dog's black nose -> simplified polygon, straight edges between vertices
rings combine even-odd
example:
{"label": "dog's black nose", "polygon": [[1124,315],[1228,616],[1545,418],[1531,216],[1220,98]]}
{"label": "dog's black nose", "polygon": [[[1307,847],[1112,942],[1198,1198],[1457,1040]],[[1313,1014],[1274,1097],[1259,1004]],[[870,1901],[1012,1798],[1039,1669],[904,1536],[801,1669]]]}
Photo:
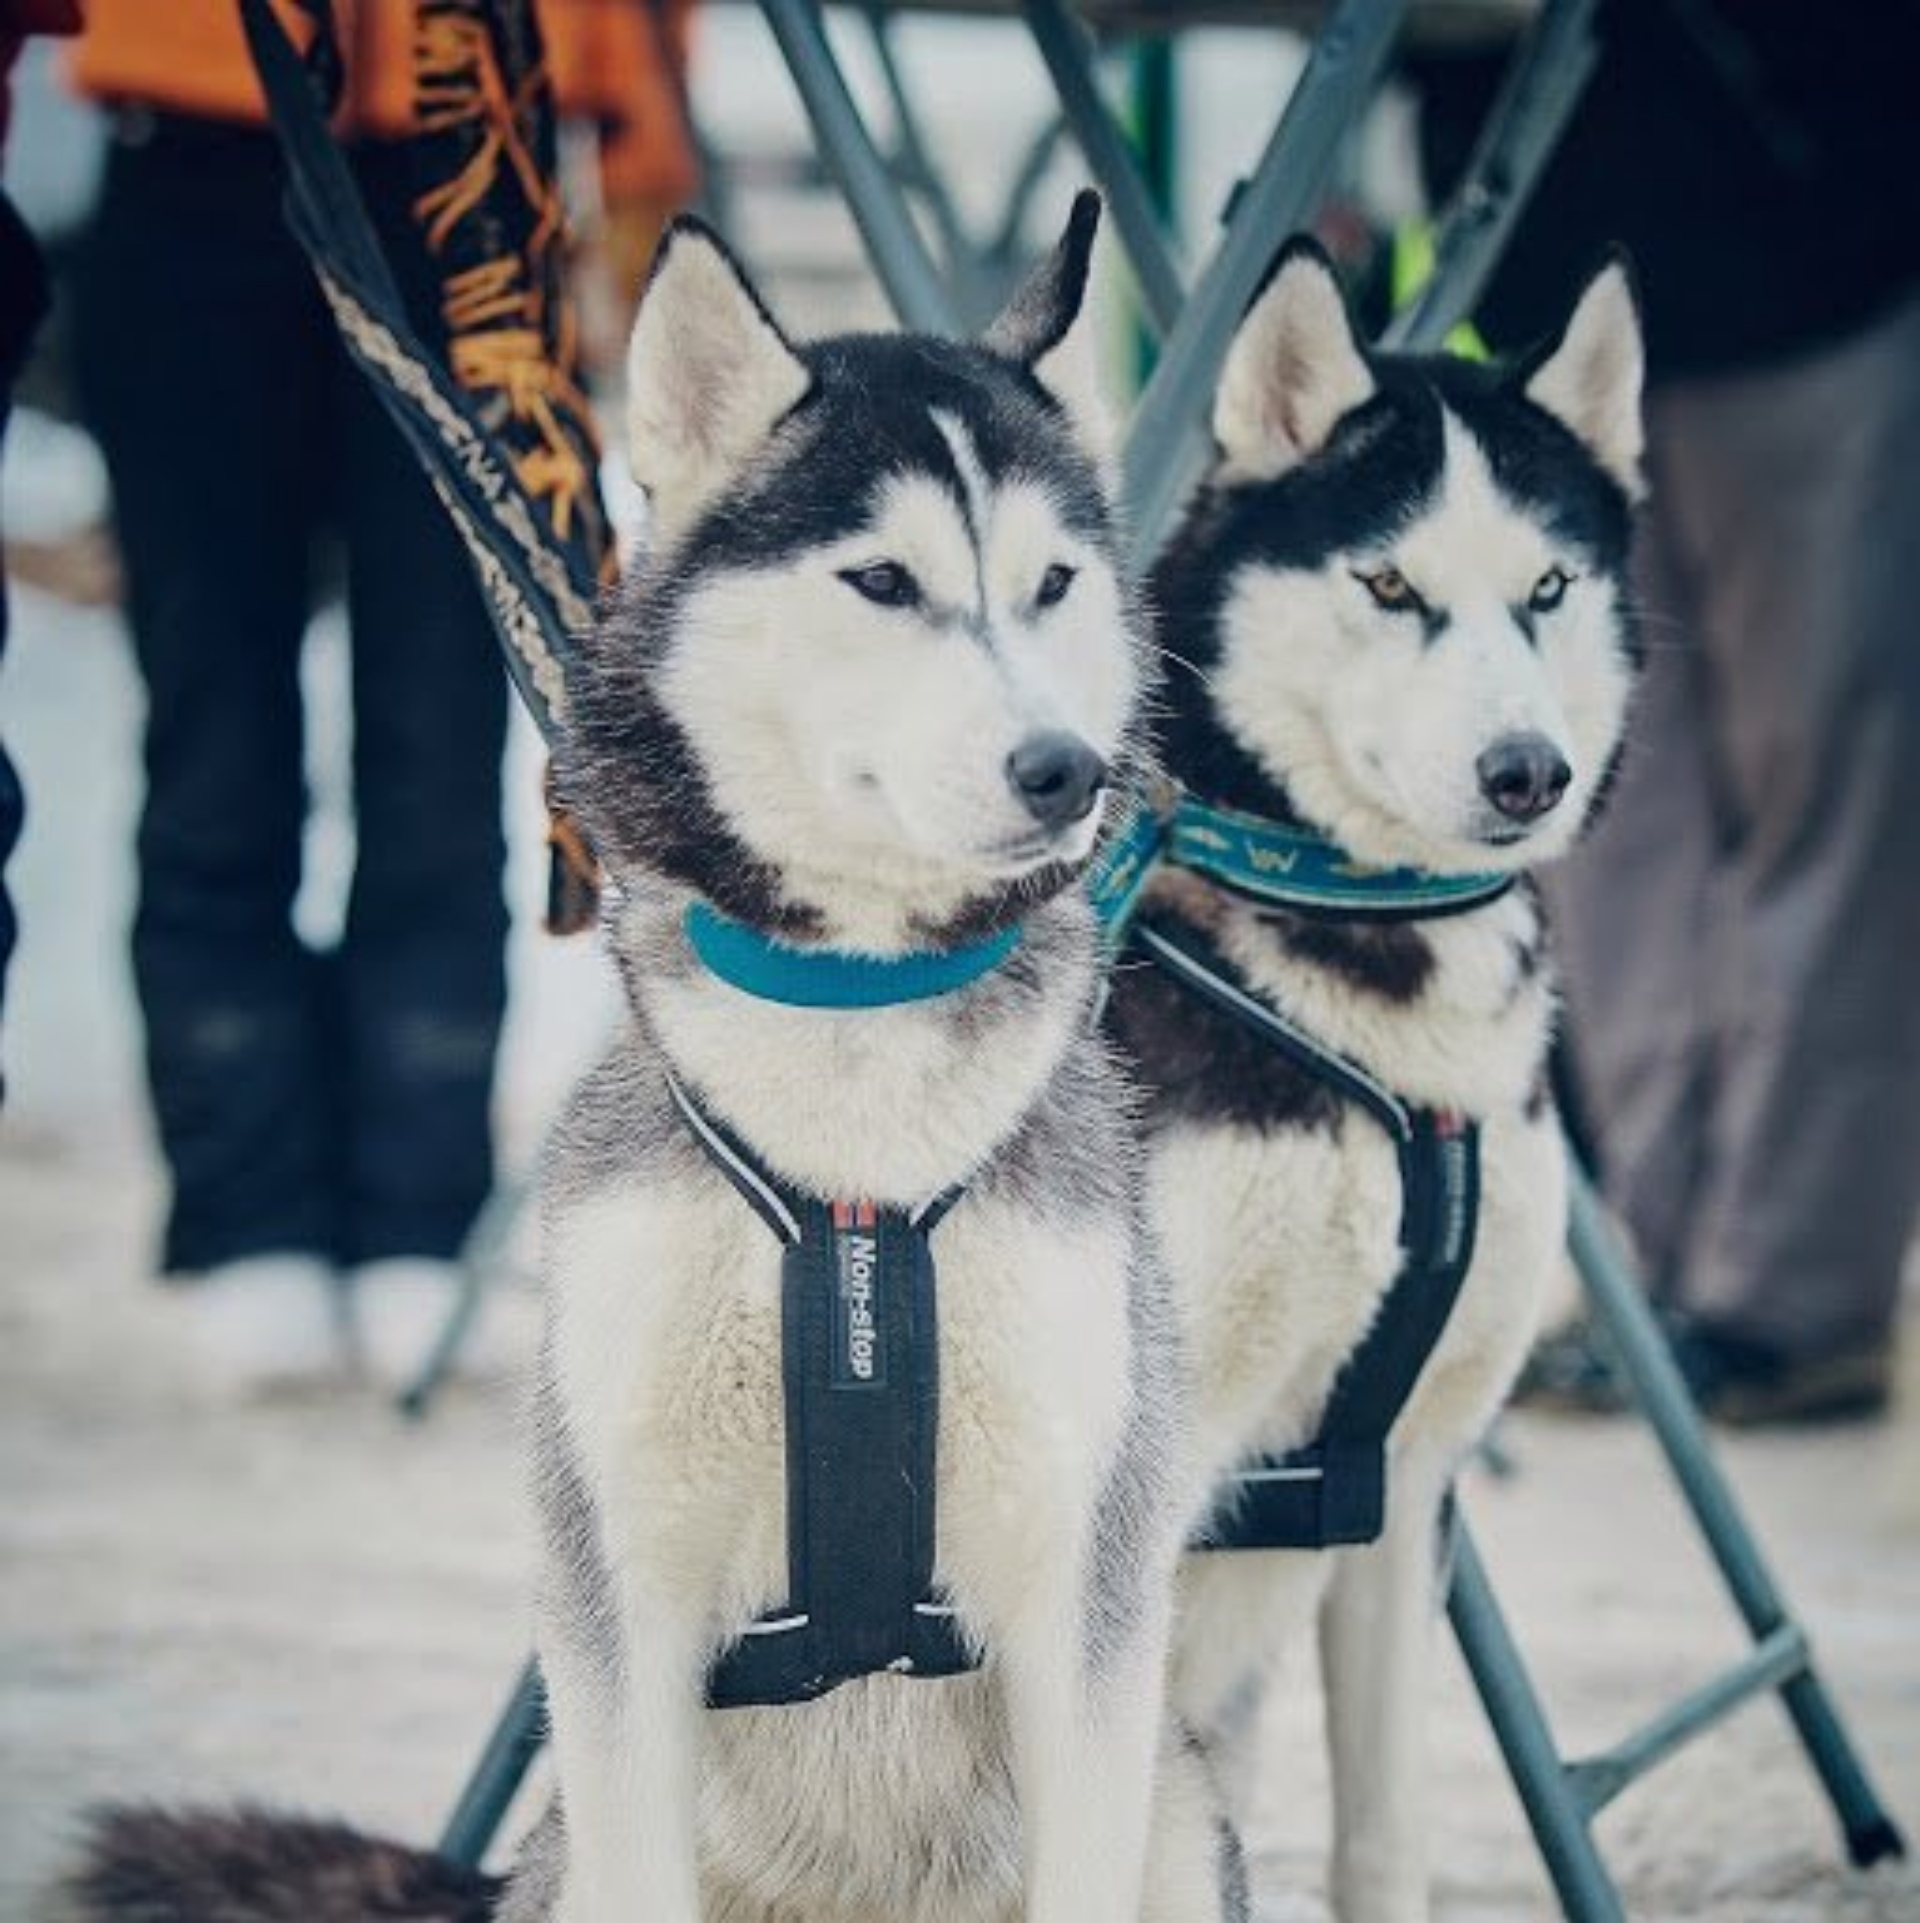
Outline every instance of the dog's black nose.
{"label": "dog's black nose", "polygon": [[1550,740],[1536,732],[1501,737],[1477,759],[1476,769],[1483,794],[1500,814],[1516,822],[1530,822],[1548,813],[1561,799],[1571,778],[1571,769]]}
{"label": "dog's black nose", "polygon": [[1045,827],[1057,830],[1083,818],[1090,810],[1106,780],[1107,766],[1096,752],[1076,736],[1063,731],[1048,731],[1031,736],[1013,751],[1006,762],[1008,780],[1027,810]]}

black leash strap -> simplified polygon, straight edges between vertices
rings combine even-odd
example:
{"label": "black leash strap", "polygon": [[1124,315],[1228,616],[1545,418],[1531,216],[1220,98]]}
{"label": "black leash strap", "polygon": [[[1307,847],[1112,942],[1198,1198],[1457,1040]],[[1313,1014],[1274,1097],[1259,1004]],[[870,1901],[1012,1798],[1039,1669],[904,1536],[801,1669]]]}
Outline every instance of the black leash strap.
{"label": "black leash strap", "polygon": [[1299,1448],[1250,1461],[1229,1477],[1217,1509],[1192,1545],[1196,1550],[1315,1549],[1374,1541],[1385,1527],[1387,1441],[1446,1327],[1472,1259],[1479,1204],[1479,1135],[1477,1125],[1458,1116],[1410,1106],[1364,1070],[1324,1047],[1238,983],[1223,958],[1194,933],[1144,921],[1131,932],[1134,945],[1173,979],[1262,1038],[1294,1064],[1365,1110],[1391,1136],[1398,1155],[1402,1189],[1401,1266],[1372,1325],[1335,1382],[1314,1441]]}
{"label": "black leash strap", "polygon": [[558,540],[468,395],[414,333],[345,159],[325,124],[330,90],[338,81],[327,0],[303,0],[318,33],[311,65],[297,50],[269,0],[240,0],[243,23],[288,168],[288,220],[315,270],[345,345],[411,444],[467,547],[518,690],[549,740],[565,698],[565,671],[575,637],[591,627],[598,555],[589,551],[591,530],[583,521],[576,540]]}
{"label": "black leash strap", "polygon": [[949,1676],[978,1667],[979,1657],[958,1635],[950,1607],[934,1592],[936,1451],[939,1401],[936,1278],[929,1237],[960,1191],[952,1190],[912,1213],[859,1200],[821,1201],[781,1185],[675,1081],[669,1089],[689,1131],[712,1162],[783,1244],[782,1325],[788,1509],[788,1594],[783,1604],[750,1625],[714,1662],[706,1682],[709,1707],[775,1706],[812,1700],[853,1678],[887,1671],[921,1677]]}

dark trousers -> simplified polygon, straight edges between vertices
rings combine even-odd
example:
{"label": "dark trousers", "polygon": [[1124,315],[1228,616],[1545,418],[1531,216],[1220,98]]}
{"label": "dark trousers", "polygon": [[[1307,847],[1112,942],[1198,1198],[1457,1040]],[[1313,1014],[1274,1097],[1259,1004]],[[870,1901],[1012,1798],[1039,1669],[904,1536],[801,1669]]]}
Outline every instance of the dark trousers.
{"label": "dark trousers", "polygon": [[[12,204],[0,192],[0,443],[4,440],[12,393],[46,304],[45,278],[37,246]],[[17,934],[15,915],[5,881],[5,864],[20,834],[24,812],[22,792],[14,769],[0,742],[0,1015],[4,1014],[5,977]],[[0,568],[0,656],[4,655],[8,619],[4,570]],[[0,1097],[4,1096],[4,1060],[0,1058]]]}
{"label": "dark trousers", "polygon": [[[134,963],[155,1113],[174,1188],[163,1265],[177,1272],[266,1251],[305,1250],[345,1261],[454,1253],[492,1180],[488,1104],[504,990],[500,791],[506,696],[496,646],[457,538],[399,434],[340,348],[307,264],[281,223],[278,155],[267,133],[164,118],[117,143],[76,291],[75,343],[84,395],[113,483],[135,645],[149,697]],[[326,531],[344,548],[352,651],[356,865],[339,951],[308,953],[291,928],[306,810],[299,658],[312,596],[316,536]],[[413,188],[400,151],[374,149],[355,163],[402,283],[420,297],[426,277],[406,207]],[[432,340],[431,301],[418,297],[416,321]]]}
{"label": "dark trousers", "polygon": [[1650,506],[1637,564],[1650,653],[1621,780],[1607,814],[1557,878],[1554,903],[1566,959],[1573,1035],[1602,1144],[1609,1192],[1628,1217],[1662,1295],[1689,1314],[1807,1361],[1889,1339],[1920,1192],[1920,677],[1911,575],[1920,529],[1920,294],[1851,336],[1778,368],[1658,387],[1649,403]]}

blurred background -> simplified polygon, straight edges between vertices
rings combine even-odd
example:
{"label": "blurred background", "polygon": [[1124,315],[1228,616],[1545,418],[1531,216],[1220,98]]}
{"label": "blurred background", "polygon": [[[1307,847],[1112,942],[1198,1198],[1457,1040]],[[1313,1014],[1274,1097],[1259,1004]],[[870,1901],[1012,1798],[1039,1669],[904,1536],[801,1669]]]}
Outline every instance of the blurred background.
{"label": "blurred background", "polygon": [[[16,383],[0,476],[9,611],[0,732],[28,799],[6,880],[18,917],[0,1045],[0,1917],[20,1915],[92,1797],[240,1795],[336,1811],[417,1839],[436,1830],[524,1650],[527,1557],[507,1373],[529,1322],[527,1181],[547,1122],[614,1019],[615,991],[591,937],[553,937],[541,745],[501,683],[479,602],[443,620],[458,547],[363,596],[360,551],[439,511],[397,477],[278,220],[270,137],[219,77],[238,42],[222,0],[214,39],[126,0],[92,7],[81,38],[29,37],[14,67],[3,184],[44,256],[51,304]],[[1920,868],[1910,809],[1920,637],[1886,614],[1919,524],[1920,424],[1913,10],[1773,8],[1750,45],[1737,7],[1604,7],[1601,74],[1480,321],[1494,347],[1523,346],[1607,237],[1638,239],[1655,348],[1656,450],[1691,518],[1661,541],[1687,588],[1649,623],[1661,754],[1565,904],[1591,1130],[1730,1462],[1897,1815],[1920,1820],[1920,1416],[1900,1390],[1901,1286],[1920,1178],[1920,1040],[1906,983]],[[558,97],[577,396],[612,428],[631,304],[660,225],[688,199],[710,212],[798,334],[887,324],[889,310],[757,8],[541,0]],[[1605,1353],[1576,1319],[1542,1355],[1500,1479],[1476,1470],[1476,1516],[1509,1609],[1569,1740],[1603,1742],[1739,1643],[1644,1432],[1618,1411]],[[983,316],[1052,234],[1085,171],[1032,45],[1012,22],[831,8],[829,25],[861,106],[916,194],[916,210]],[[1633,1794],[1601,1826],[1635,1915],[1744,1923],[1920,1917],[1920,1881],[1837,1869],[1828,1815],[1765,1703]],[[1351,137],[1319,225],[1376,325],[1417,281],[1426,220],[1455,175],[1524,5],[1440,8],[1456,29],[1415,47]],[[1199,264],[1307,58],[1299,8],[1117,46],[1104,62],[1180,258]],[[1545,1915],[1546,1888],[1475,1702],[1446,1658],[1441,1916]],[[1262,1916],[1318,1918],[1324,1795],[1307,1700],[1274,1711]],[[1776,582],[1702,527],[1719,515],[1831,583],[1865,638],[1767,652]],[[193,920],[222,871],[180,853],[216,844],[248,875],[263,960],[223,999],[199,994]],[[420,1422],[394,1408],[450,1309],[475,1221],[495,1288],[447,1391]],[[1136,393],[1153,357],[1130,277],[1109,266],[1106,351],[1115,398]],[[404,131],[361,76],[355,165],[389,232],[408,208],[380,171]],[[1695,868],[1656,858],[1686,841],[1674,761],[1722,766]],[[318,1168],[334,1212],[249,1221],[250,1197]],[[272,999],[293,977],[325,1021],[290,1040]],[[1769,876],[1749,914],[1728,875],[1777,834]],[[254,713],[243,685],[282,628],[285,672]],[[637,523],[613,430],[602,480],[616,525]],[[409,0],[344,9],[363,54]],[[1832,596],[1791,594],[1788,627],[1824,633]],[[200,416],[176,403],[211,362],[232,373]],[[1727,695],[1743,633],[1757,661],[1751,702]],[[368,701],[376,684],[413,727],[389,741]],[[339,1275],[355,1278],[358,1326],[341,1352]],[[1827,503],[1810,533],[1769,503]],[[293,493],[305,503],[291,528],[260,506]],[[183,719],[226,704],[217,742]],[[211,1086],[252,1091],[223,1117]]]}

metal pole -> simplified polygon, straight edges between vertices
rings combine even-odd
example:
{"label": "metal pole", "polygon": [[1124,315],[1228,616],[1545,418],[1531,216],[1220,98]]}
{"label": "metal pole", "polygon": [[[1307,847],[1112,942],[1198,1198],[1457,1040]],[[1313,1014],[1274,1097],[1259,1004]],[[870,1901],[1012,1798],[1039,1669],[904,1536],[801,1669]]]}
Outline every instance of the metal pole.
{"label": "metal pole", "polygon": [[[1148,41],[1135,49],[1129,62],[1128,117],[1141,177],[1161,232],[1170,236],[1177,232],[1176,202],[1179,142],[1177,42],[1165,36]],[[1158,357],[1159,340],[1168,328],[1152,326],[1143,316],[1136,316],[1132,325],[1135,393],[1144,386]]]}
{"label": "metal pole", "polygon": [[[1715,1460],[1698,1411],[1583,1167],[1570,1152],[1570,1248],[1590,1301],[1613,1343],[1628,1379],[1751,1635],[1760,1642],[1791,1622],[1768,1567]],[[1877,1796],[1816,1672],[1809,1666],[1781,1687],[1782,1700],[1834,1806],[1853,1862],[1861,1865],[1905,1853],[1902,1838]]]}
{"label": "metal pole", "polygon": [[1510,234],[1540,181],[1600,57],[1591,29],[1597,0],[1549,0],[1513,59],[1437,235],[1435,273],[1413,302],[1384,330],[1383,345],[1421,351],[1437,349],[1454,325],[1469,317],[1497,263]]}
{"label": "metal pole", "polygon": [[923,199],[935,226],[946,263],[946,275],[956,307],[970,325],[985,326],[995,313],[1000,289],[991,285],[944,178],[934,163],[922,133],[919,114],[905,80],[893,39],[894,14],[877,0],[865,0],[861,8],[895,121],[894,170],[898,185]]}
{"label": "metal pole", "polygon": [[1625,1911],[1589,1831],[1587,1820],[1569,1783],[1540,1704],[1461,1514],[1455,1509],[1451,1549],[1454,1569],[1447,1604],[1453,1628],[1566,1917],[1573,1923],[1625,1923]]}
{"label": "metal pole", "polygon": [[1086,35],[1061,0],[1023,0],[1030,32],[1053,80],[1070,129],[1104,194],[1154,328],[1163,337],[1172,329],[1182,310],[1183,292],[1170,245],[1137,162],[1098,89],[1093,72],[1094,51]]}
{"label": "metal pole", "polygon": [[899,190],[862,120],[826,38],[821,10],[814,0],[761,0],[762,9],[801,97],[825,159],[845,195],[885,291],[901,322],[911,330],[956,336],[962,331],[961,317]]}
{"label": "metal pole", "polygon": [[545,1700],[536,1663],[530,1659],[525,1665],[439,1840],[439,1853],[453,1863],[469,1868],[480,1867],[490,1846],[543,1743],[545,1730]]}
{"label": "metal pole", "polygon": [[1134,419],[1125,454],[1124,497],[1135,555],[1142,561],[1154,551],[1197,463],[1201,419],[1229,344],[1279,245],[1318,208],[1343,145],[1377,82],[1409,0],[1342,0],[1313,45],[1307,64],[1253,175],[1237,195],[1226,231],[1172,331]]}
{"label": "metal pole", "polygon": [[1567,1779],[1589,1818],[1681,1747],[1757,1695],[1777,1692],[1789,1679],[1804,1670],[1811,1658],[1807,1638],[1797,1625],[1787,1624],[1759,1643],[1750,1654],[1694,1690],[1607,1751],[1565,1764]]}
{"label": "metal pole", "polygon": [[399,1397],[398,1410],[410,1420],[423,1420],[452,1369],[495,1280],[496,1271],[505,1264],[507,1250],[523,1209],[532,1202],[532,1177],[517,1174],[496,1182],[465,1240],[459,1256],[459,1286],[452,1306],[420,1371]]}

